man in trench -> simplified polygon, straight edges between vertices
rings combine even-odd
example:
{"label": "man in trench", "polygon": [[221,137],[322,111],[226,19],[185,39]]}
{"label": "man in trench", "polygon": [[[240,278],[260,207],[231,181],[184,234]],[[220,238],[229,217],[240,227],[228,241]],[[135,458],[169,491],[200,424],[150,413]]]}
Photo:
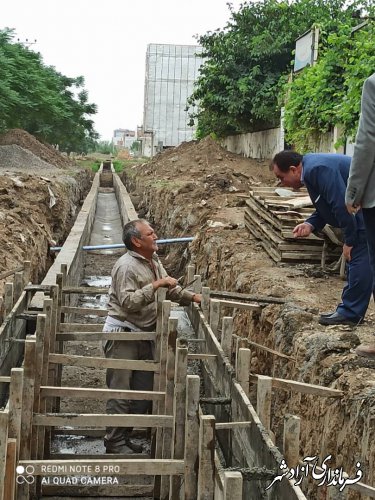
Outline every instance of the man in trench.
{"label": "man in trench", "polygon": [[[186,306],[192,302],[200,303],[201,295],[182,289],[175,278],[169,276],[160,262],[156,254],[158,247],[156,241],[157,237],[153,229],[146,220],[138,219],[127,223],[123,229],[123,239],[127,252],[117,260],[112,271],[112,280],[109,292],[108,315],[102,332],[133,331],[155,331],[157,315],[156,302],[156,292],[159,287],[168,287],[167,298]],[[153,372],[112,369],[107,369],[106,379],[108,388],[113,389],[148,391],[153,390]],[[154,348],[152,341],[117,341],[107,340],[104,346],[105,358],[137,360],[152,360]],[[142,447],[131,440],[130,435],[133,428],[107,427],[104,442],[107,453],[118,453],[125,454],[142,452]],[[150,411],[152,405],[151,401],[141,400],[130,400],[109,399],[105,410],[109,414],[144,414]]]}
{"label": "man in trench", "polygon": [[296,238],[304,238],[316,231],[321,231],[326,224],[341,229],[343,234],[343,254],[347,262],[347,282],[342,293],[341,301],[335,311],[320,315],[319,323],[323,325],[356,325],[361,323],[366,313],[373,289],[373,276],[369,260],[365,227],[361,210],[352,215],[346,210],[345,199],[345,194],[351,160],[348,156],[337,154],[311,153],[303,156],[293,151],[283,151],[275,155],[272,161],[273,172],[283,185],[297,189],[305,185],[316,211],[305,221],[294,228],[293,233]]}

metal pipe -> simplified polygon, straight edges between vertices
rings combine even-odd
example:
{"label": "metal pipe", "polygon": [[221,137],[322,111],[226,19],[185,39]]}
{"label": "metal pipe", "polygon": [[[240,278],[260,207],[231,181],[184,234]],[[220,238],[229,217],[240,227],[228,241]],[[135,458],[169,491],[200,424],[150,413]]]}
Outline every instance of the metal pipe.
{"label": "metal pipe", "polygon": [[[176,238],[162,239],[156,240],[156,244],[166,244],[181,243],[192,242],[194,239],[194,237],[184,237],[180,238]],[[87,251],[91,250],[112,249],[123,248],[126,246],[122,243],[120,244],[109,244],[105,245],[87,246],[83,246],[82,249]],[[50,247],[50,251],[60,251],[63,247]]]}

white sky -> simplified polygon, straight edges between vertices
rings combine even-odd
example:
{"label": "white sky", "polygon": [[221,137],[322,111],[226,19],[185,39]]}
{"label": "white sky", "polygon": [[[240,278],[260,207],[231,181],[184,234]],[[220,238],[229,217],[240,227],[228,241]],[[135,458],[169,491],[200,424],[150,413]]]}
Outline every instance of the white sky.
{"label": "white sky", "polygon": [[[89,93],[89,101],[98,104],[98,112],[94,117],[96,129],[104,140],[110,140],[115,128],[134,128],[142,123],[146,49],[148,43],[197,44],[193,36],[224,26],[230,17],[227,0],[97,0],[13,0],[2,3],[0,17],[0,30],[5,27],[14,28],[19,41],[38,40],[31,48],[41,53],[45,64],[54,66],[61,73],[70,77],[85,76],[85,87]],[[234,9],[238,11],[240,0],[231,0]]]}

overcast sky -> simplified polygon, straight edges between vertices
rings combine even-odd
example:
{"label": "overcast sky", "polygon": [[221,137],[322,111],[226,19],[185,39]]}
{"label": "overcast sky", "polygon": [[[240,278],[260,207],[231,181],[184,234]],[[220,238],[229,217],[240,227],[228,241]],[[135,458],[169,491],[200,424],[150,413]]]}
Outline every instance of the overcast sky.
{"label": "overcast sky", "polygon": [[[194,34],[202,34],[224,26],[230,17],[227,0],[109,0],[96,2],[92,0],[14,0],[2,3],[0,15],[0,30],[5,27],[14,28],[20,41],[37,40],[30,48],[42,54],[45,64],[54,66],[58,71],[69,77],[84,76],[90,100],[98,105],[98,112],[95,118],[96,129],[100,134],[102,140],[110,140],[115,128],[134,128],[142,123],[146,49],[148,43],[195,44]],[[241,1],[231,0],[234,9],[238,10]]]}

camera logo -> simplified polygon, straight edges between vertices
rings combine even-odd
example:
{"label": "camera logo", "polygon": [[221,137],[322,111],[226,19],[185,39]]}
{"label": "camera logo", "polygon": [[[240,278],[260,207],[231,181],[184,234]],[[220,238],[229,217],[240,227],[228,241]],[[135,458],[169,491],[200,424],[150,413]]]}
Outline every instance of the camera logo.
{"label": "camera logo", "polygon": [[33,465],[28,465],[25,467],[19,464],[16,468],[17,475],[16,478],[16,482],[19,484],[33,484],[35,480],[34,473],[35,469]]}

